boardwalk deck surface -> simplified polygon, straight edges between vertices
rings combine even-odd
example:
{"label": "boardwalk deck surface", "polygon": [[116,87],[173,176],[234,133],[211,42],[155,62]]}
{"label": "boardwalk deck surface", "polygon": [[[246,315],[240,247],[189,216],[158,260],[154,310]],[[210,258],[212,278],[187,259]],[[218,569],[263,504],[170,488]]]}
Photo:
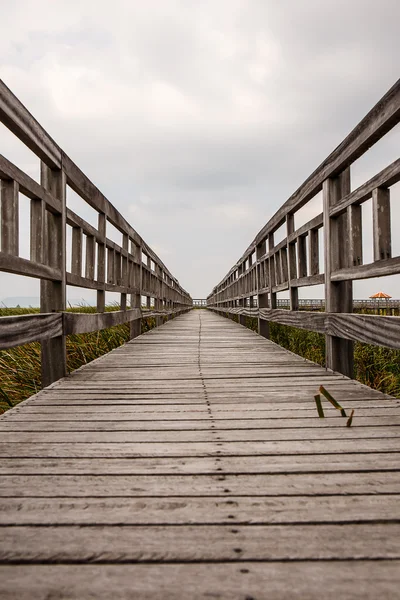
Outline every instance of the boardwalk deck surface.
{"label": "boardwalk deck surface", "polygon": [[[301,359],[235,323],[207,311],[197,310],[175,319],[94,362],[5,414],[0,420],[0,593],[1,599],[59,599],[186,598],[259,600],[263,598],[400,598],[400,499],[400,402]],[[326,407],[326,419],[318,419],[313,396],[321,383],[348,409],[356,409],[351,429],[336,410]]]}

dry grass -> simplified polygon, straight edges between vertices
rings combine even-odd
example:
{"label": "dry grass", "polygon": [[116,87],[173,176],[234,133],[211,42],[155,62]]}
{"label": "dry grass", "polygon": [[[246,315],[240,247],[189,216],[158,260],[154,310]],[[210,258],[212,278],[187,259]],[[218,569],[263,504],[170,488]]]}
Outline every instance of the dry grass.
{"label": "dry grass", "polygon": [[[4,411],[37,392],[41,389],[41,355],[40,343],[36,342],[0,351],[0,413]],[[67,353],[67,370],[71,372],[125,343],[129,340],[129,324],[125,324],[95,332],[68,336],[66,341]],[[39,309],[16,309],[0,309],[0,316],[33,313],[37,313]],[[156,320],[152,317],[142,320],[142,333],[154,327]],[[80,307],[75,309],[68,309],[73,312],[96,312],[93,307]],[[106,310],[110,311],[119,309],[118,305],[110,305]]]}

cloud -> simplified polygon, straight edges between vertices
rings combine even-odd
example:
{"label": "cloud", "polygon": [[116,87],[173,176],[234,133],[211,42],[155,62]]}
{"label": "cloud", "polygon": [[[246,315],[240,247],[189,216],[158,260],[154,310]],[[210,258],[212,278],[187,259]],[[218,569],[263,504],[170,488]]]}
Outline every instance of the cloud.
{"label": "cloud", "polygon": [[[379,6],[371,1],[317,0],[251,0],[171,0],[167,2],[130,0],[94,1],[3,0],[0,42],[0,71],[4,80],[42,124],[151,245],[171,250],[164,262],[195,297],[205,296],[236,260],[272,214],[356,124],[395,81],[398,74],[400,4],[394,0],[381,0]],[[23,167],[38,172],[38,165],[7,137],[0,137],[0,152]],[[362,176],[390,154],[383,150],[358,170]],[[398,137],[391,147],[398,148]]]}

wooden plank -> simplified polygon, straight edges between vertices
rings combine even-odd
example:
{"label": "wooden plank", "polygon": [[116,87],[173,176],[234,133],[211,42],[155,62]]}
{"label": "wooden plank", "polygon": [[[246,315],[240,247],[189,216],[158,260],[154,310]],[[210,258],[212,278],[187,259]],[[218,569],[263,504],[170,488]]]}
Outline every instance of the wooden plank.
{"label": "wooden plank", "polygon": [[[164,420],[161,415],[155,414],[152,420],[136,419],[134,414],[130,420],[114,419],[110,418],[100,421],[87,418],[83,415],[80,420],[60,420],[10,419],[1,424],[0,430],[6,432],[57,432],[82,431],[86,432],[125,431],[133,432],[168,431],[174,432],[181,431],[210,431],[210,419],[170,419]],[[239,430],[256,430],[289,428],[324,428],[335,429],[343,426],[343,422],[331,414],[324,419],[317,419],[315,413],[307,415],[303,418],[280,415],[275,417],[267,418],[261,414],[259,419],[246,418],[245,414],[241,413],[237,416],[233,413],[232,418],[220,420],[217,424],[213,421],[211,429],[216,431],[228,429]],[[358,427],[371,426],[377,427],[400,426],[400,415],[392,415],[378,416],[379,412],[369,416],[373,409],[365,409],[364,414],[358,410],[354,420],[354,426]]]}
{"label": "wooden plank", "polygon": [[331,281],[336,282],[365,279],[392,275],[400,273],[400,256],[387,259],[383,259],[375,263],[364,264],[356,267],[351,267],[338,269],[331,271]]}
{"label": "wooden plank", "polygon": [[372,193],[373,232],[374,261],[390,259],[392,255],[391,250],[391,231],[390,208],[390,191],[386,188],[375,188]]}
{"label": "wooden plank", "polygon": [[[288,527],[284,525],[237,525],[233,531],[230,525],[208,526],[138,526],[90,527],[86,526],[42,527],[31,528],[27,526],[2,527],[2,544],[0,548],[0,562],[4,564],[16,562],[65,563],[109,563],[144,562],[148,563],[171,562],[218,561],[336,560],[400,558],[400,525],[396,523],[385,524],[377,523],[359,524],[324,525],[313,527],[301,524]],[[393,534],[388,538],[389,530]]]}
{"label": "wooden plank", "polygon": [[80,277],[82,276],[82,265],[83,237],[83,230],[79,227],[73,227],[72,234],[72,248],[71,269],[71,273]]}
{"label": "wooden plank", "polygon": [[40,264],[30,260],[2,252],[0,252],[0,262],[1,270],[10,273],[52,281],[61,281],[62,275],[60,269],[48,265]]}
{"label": "wooden plank", "polygon": [[387,317],[375,315],[347,314],[340,314],[334,315],[332,314],[327,317],[326,329],[330,334],[352,340],[391,348],[400,349],[400,340],[399,336],[400,330],[400,317]]}
{"label": "wooden plank", "polygon": [[258,315],[266,320],[317,332],[340,338],[393,348],[400,349],[400,317],[388,317],[377,315],[367,315],[342,313],[328,314],[319,312],[303,311],[292,311],[284,309],[277,309],[259,308]]}
{"label": "wooden plank", "polygon": [[19,252],[19,215],[18,208],[19,204],[18,195],[18,184],[12,180],[0,180],[0,184],[1,232],[1,253],[18,256]]}
{"label": "wooden plank", "polygon": [[[46,457],[53,458],[64,457],[77,458],[81,457],[90,458],[124,457],[131,458],[141,457],[182,456],[243,456],[249,454],[249,442],[178,443],[174,444],[156,443],[124,443],[120,444],[107,442],[90,443],[80,442],[72,444],[64,443],[51,443],[43,444],[38,441],[33,443],[6,443],[0,442],[0,449],[2,457],[7,458],[15,457],[34,458]],[[261,455],[326,454],[329,447],[329,453],[339,454],[353,452],[371,453],[384,452],[399,452],[400,446],[398,438],[377,438],[375,439],[363,439],[315,440],[282,440],[255,442],[251,441],[251,454],[257,456]]]}
{"label": "wooden plank", "polygon": [[314,230],[316,231],[323,226],[323,212],[312,219],[296,230],[290,233],[287,237],[288,244],[297,241],[297,238],[304,236],[310,232]]}
{"label": "wooden plank", "polygon": [[64,335],[69,335],[79,333],[84,333],[108,328],[137,319],[141,318],[141,313],[140,309],[132,309],[125,311],[112,311],[104,313],[63,313],[63,319]]}
{"label": "wooden plank", "polygon": [[[287,428],[275,429],[271,428],[245,429],[226,429],[214,430],[210,428],[206,430],[179,430],[179,441],[175,431],[152,431],[151,438],[155,443],[172,443],[187,444],[207,442],[242,442],[282,440],[317,440],[326,439],[331,440],[389,438],[396,444],[400,434],[400,428],[396,426],[376,427],[372,426],[356,427],[352,430],[345,425],[346,421],[342,420],[342,427],[326,428]],[[145,431],[131,431],[127,430],[115,431],[85,431],[85,443],[103,443],[107,440],[111,443],[146,443],[149,439],[149,433]],[[79,443],[82,439],[81,431],[57,432],[41,431],[40,439],[42,443]],[[17,443],[33,443],[37,438],[37,432],[16,432],[4,430],[2,434],[2,442]]]}
{"label": "wooden plank", "polygon": [[37,314],[16,316],[4,317],[0,317],[0,349],[4,349],[28,343],[62,335],[62,314]]}
{"label": "wooden plank", "polygon": [[309,266],[309,270],[310,276],[319,275],[319,236],[318,229],[313,229],[309,231],[308,238],[309,247],[308,250]]}
{"label": "wooden plank", "polygon": [[357,267],[363,264],[362,232],[362,213],[361,206],[357,205],[352,205],[348,207],[348,219],[349,235],[350,237],[349,242],[350,258],[349,256],[350,267]]}
{"label": "wooden plank", "polygon": [[95,269],[96,251],[96,244],[94,236],[86,236],[86,250],[85,273],[85,278],[94,280]]}
{"label": "wooden plank", "polygon": [[45,220],[46,216],[45,211],[45,202],[40,199],[33,199],[31,202],[30,226],[31,224],[30,239],[30,259],[36,263],[43,263],[44,259],[44,238]]}
{"label": "wooden plank", "polygon": [[400,160],[399,158],[375,176],[343,198],[334,206],[330,209],[330,217],[337,216],[343,213],[348,207],[358,205],[370,199],[374,190],[378,188],[386,187],[387,188],[397,183],[400,179]]}
{"label": "wooden plank", "polygon": [[288,496],[270,497],[232,496],[225,498],[220,496],[172,498],[143,497],[139,498],[87,498],[71,497],[62,499],[54,498],[19,498],[12,502],[6,498],[0,498],[0,512],[2,525],[79,525],[119,525],[123,523],[127,525],[153,524],[157,525],[178,524],[265,524],[319,523],[381,521],[398,521],[400,516],[398,496],[389,494],[350,496],[339,495],[327,496]]}
{"label": "wooden plank", "polygon": [[5,84],[0,79],[0,121],[40,158],[48,165],[53,168],[61,168],[61,152],[59,148],[52,139]]}
{"label": "wooden plank", "polygon": [[43,200],[46,204],[48,210],[59,212],[61,211],[61,205],[60,200],[54,197],[33,179],[12,163],[0,154],[0,179],[7,180],[15,180],[18,184],[20,192],[32,200]]}
{"label": "wooden plank", "polygon": [[[394,471],[398,468],[400,455],[396,452],[360,455],[356,453],[304,456],[289,455],[277,456],[224,456],[216,460],[215,456],[187,457],[113,458],[104,458],[95,460],[88,458],[60,458],[56,461],[45,458],[14,458],[2,459],[0,470],[1,475],[36,475],[103,476],[119,475],[155,475],[166,476],[189,475],[231,475],[307,473],[322,473],[327,474],[336,472],[369,473],[372,478],[376,472]],[[357,518],[362,520],[365,516],[361,513]],[[336,513],[329,520],[337,519]]]}
{"label": "wooden plank", "polygon": [[66,221],[68,225],[81,229],[85,235],[90,236],[94,238],[99,241],[101,240],[101,236],[98,230],[83,219],[69,208],[67,208],[66,217]]}
{"label": "wooden plank", "polygon": [[[0,418],[0,517],[2,537],[0,590],[23,597],[24,577],[30,578],[29,594],[60,594],[60,581],[52,571],[73,562],[75,575],[81,566],[91,570],[90,562],[99,562],[99,577],[105,577],[123,561],[123,568],[180,569],[181,577],[175,588],[175,598],[182,595],[182,579],[204,566],[208,575],[198,585],[198,598],[217,589],[209,586],[211,570],[219,567],[219,581],[225,581],[228,565],[236,565],[242,578],[257,564],[263,574],[272,563],[275,575],[279,564],[320,570],[319,582],[329,577],[330,567],[351,560],[352,570],[343,597],[361,589],[371,571],[364,564],[383,566],[387,557],[394,561],[400,552],[398,515],[400,436],[399,402],[293,355],[235,323],[210,312],[193,311],[139,337],[16,407]],[[313,396],[321,382],[349,409],[357,409],[351,429],[333,408],[326,408],[326,419],[318,419]],[[145,575],[141,576],[139,597],[153,597],[161,588],[163,597],[169,596],[161,574],[146,585]],[[79,586],[79,597],[98,594],[93,580]],[[378,580],[390,591],[395,575],[381,570]],[[252,578],[255,587],[243,594],[261,598],[264,588]],[[19,571],[34,562],[35,574]],[[119,580],[113,595],[125,590]],[[281,575],[275,589],[284,589]],[[13,584],[12,571],[18,574],[18,584]],[[309,580],[304,597],[311,597]],[[354,575],[360,563],[359,579]]]}
{"label": "wooden plank", "polygon": [[327,600],[348,597],[350,593],[359,598],[374,599],[378,597],[395,598],[399,584],[400,561],[393,560],[369,561],[343,561],[336,562],[291,562],[248,562],[244,565],[233,562],[186,564],[148,564],[101,565],[54,565],[50,566],[30,565],[0,566],[0,590],[4,600],[28,600],[34,592],[36,600],[47,600],[54,591],[68,589],[68,599],[80,600],[91,595],[101,600],[108,600],[111,596],[120,600],[130,597],[136,597],[147,600],[163,600],[167,598],[180,598],[183,590],[189,590],[192,600],[199,600],[205,597],[214,597],[224,600],[235,598],[260,598],[264,590],[268,590],[269,597],[279,599],[291,597],[294,589],[299,597],[315,600],[320,600],[322,588]]}

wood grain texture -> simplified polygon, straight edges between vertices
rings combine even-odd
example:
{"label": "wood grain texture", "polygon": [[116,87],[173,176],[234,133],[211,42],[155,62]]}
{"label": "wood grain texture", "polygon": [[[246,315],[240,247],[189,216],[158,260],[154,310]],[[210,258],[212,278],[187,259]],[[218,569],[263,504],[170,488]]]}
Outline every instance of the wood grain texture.
{"label": "wood grain texture", "polygon": [[371,198],[374,190],[378,188],[392,186],[400,180],[400,159],[398,159],[365,183],[360,186],[355,190],[345,196],[334,206],[330,210],[330,217],[341,215],[350,206],[360,204]]}
{"label": "wood grain texture", "polygon": [[132,321],[133,320],[141,318],[141,310],[136,308],[125,311],[114,311],[102,313],[87,314],[71,313],[66,312],[62,315],[63,321],[64,335],[69,335],[79,333],[84,333],[104,329]]}
{"label": "wood grain texture", "polygon": [[4,349],[28,343],[62,335],[63,331],[62,318],[62,314],[39,314],[4,317],[0,317],[0,349]]}
{"label": "wood grain texture", "polygon": [[61,168],[61,150],[47,133],[5,84],[0,80],[0,121],[17,136],[21,141],[52,168]]}
{"label": "wood grain texture", "polygon": [[62,276],[60,269],[50,266],[44,264],[40,264],[30,260],[2,252],[0,252],[0,269],[3,271],[29,277],[39,278],[44,280],[55,281],[60,281]]}
{"label": "wood grain texture", "polygon": [[42,186],[3,156],[0,154],[0,178],[6,180],[14,180],[18,183],[20,192],[32,200],[39,199],[44,200],[49,210],[57,212],[61,212],[61,205],[60,201],[45,190]]}
{"label": "wood grain texture", "polygon": [[80,600],[92,597],[100,600],[136,598],[147,600],[182,600],[182,589],[193,600],[203,600],[207,598],[250,600],[249,598],[283,600],[293,597],[293,591],[300,598],[320,600],[322,590],[326,599],[351,598],[357,600],[384,598],[397,598],[400,581],[400,561],[348,561],[344,560],[336,562],[285,562],[261,563],[248,561],[244,564],[232,562],[185,564],[151,564],[97,565],[31,565],[0,566],[0,592],[3,600],[31,600],[32,596],[37,600],[48,600],[52,597],[62,600]]}
{"label": "wood grain texture", "polygon": [[266,308],[254,309],[238,308],[236,309],[213,309],[220,313],[228,312],[232,314],[241,314],[249,316],[258,316],[265,320],[312,331],[354,341],[358,341],[374,345],[383,346],[400,350],[400,318],[396,317],[343,313],[329,313],[305,311],[292,311],[284,309],[270,309]]}
{"label": "wood grain texture", "polygon": [[[0,417],[0,523],[1,535],[0,564],[2,597],[34,592],[63,595],[57,568],[69,574],[69,563],[74,563],[76,594],[102,597],[96,582],[79,580],[79,568],[98,569],[99,577],[108,577],[117,567],[167,569],[147,583],[144,573],[139,573],[138,589],[153,595],[172,589],[167,573],[179,566],[181,579],[175,586],[176,597],[182,597],[182,577],[195,577],[196,570],[207,566],[207,576],[196,585],[203,596],[216,590],[209,577],[215,568],[224,580],[229,568],[238,564],[240,576],[246,577],[256,564],[262,574],[270,573],[269,589],[285,590],[278,564],[319,573],[319,580],[330,581],[333,566],[351,564],[351,577],[346,584],[347,596],[360,593],[371,572],[369,566],[391,564],[400,557],[399,507],[400,402],[291,354],[245,328],[210,311],[197,310],[179,316],[79,370]],[[348,429],[335,409],[327,407],[325,420],[317,417],[313,395],[321,382],[348,410],[355,407],[354,426]],[[382,569],[378,581],[388,591],[397,586],[396,571]],[[265,587],[252,577],[251,597],[263,597]],[[67,586],[69,597],[74,595],[73,584]]]}

